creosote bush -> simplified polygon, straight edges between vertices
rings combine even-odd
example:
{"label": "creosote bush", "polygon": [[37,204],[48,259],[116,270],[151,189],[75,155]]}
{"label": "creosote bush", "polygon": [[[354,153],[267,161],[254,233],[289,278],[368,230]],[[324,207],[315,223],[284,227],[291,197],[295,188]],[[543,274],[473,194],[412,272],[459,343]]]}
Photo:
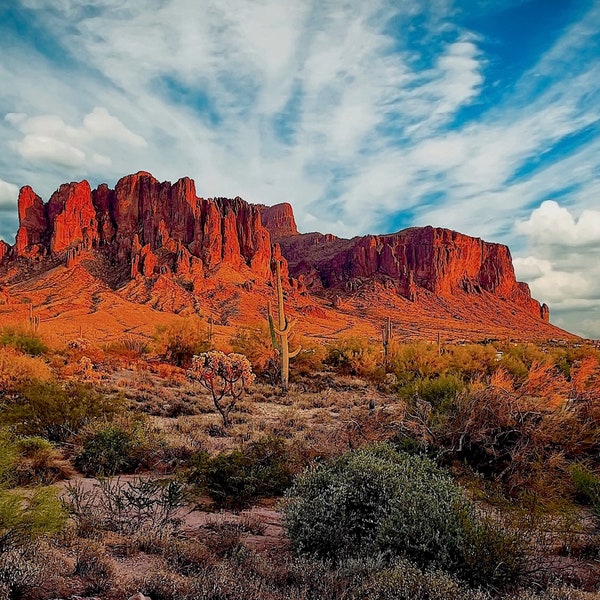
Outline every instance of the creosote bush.
{"label": "creosote bush", "polygon": [[247,445],[242,449],[216,455],[212,457],[206,452],[197,453],[190,462],[189,480],[203,492],[208,494],[218,507],[244,508],[262,497],[280,496],[291,483],[291,467],[284,441],[276,437],[265,437]]}
{"label": "creosote bush", "polygon": [[[420,567],[443,569],[454,573],[475,584],[494,586],[514,584],[523,573],[523,551],[506,530],[502,532],[502,538],[498,544],[486,544],[486,534],[501,526],[479,518],[474,508],[457,485],[429,459],[398,452],[388,445],[378,445],[345,454],[330,463],[314,468],[299,476],[287,494],[284,506],[285,522],[293,547],[298,553],[332,560],[381,554],[391,558],[402,557],[414,562]],[[480,563],[471,559],[481,552],[487,552],[486,562]]]}
{"label": "creosote bush", "polygon": [[155,337],[159,351],[164,353],[167,360],[180,367],[187,367],[191,362],[193,356],[210,350],[211,346],[205,326],[199,319],[191,317],[187,319],[173,323],[165,327],[158,327]]}
{"label": "creosote bush", "polygon": [[123,401],[117,397],[108,396],[95,390],[91,385],[75,382],[69,382],[64,385],[51,381],[46,382],[33,382],[21,386],[5,400],[0,418],[0,422],[18,434],[23,435],[35,435],[44,437],[51,441],[63,442],[75,434],[83,427],[99,419],[114,415],[124,410]]}
{"label": "creosote bush", "polygon": [[32,356],[36,356],[48,352],[48,348],[39,335],[28,329],[21,327],[5,327],[0,330],[0,345],[9,346]]}
{"label": "creosote bush", "polygon": [[75,466],[87,476],[109,476],[122,473],[132,473],[143,463],[148,453],[148,446],[143,426],[139,421],[131,424],[114,423],[99,430],[86,441],[81,452],[75,457]]}

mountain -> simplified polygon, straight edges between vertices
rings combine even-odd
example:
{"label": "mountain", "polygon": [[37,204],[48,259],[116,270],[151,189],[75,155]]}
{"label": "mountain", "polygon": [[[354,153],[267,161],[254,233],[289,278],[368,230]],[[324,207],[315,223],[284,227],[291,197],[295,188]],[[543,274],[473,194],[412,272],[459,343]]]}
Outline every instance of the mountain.
{"label": "mountain", "polygon": [[392,317],[399,337],[435,337],[439,332],[446,339],[518,338],[523,340],[574,337],[550,324],[548,307],[532,299],[527,285],[516,281],[509,248],[441,228],[410,228],[391,235],[368,235],[347,240],[328,234],[298,232],[291,204],[283,203],[271,207],[250,204],[239,198],[198,198],[193,180],[185,177],[174,183],[160,182],[146,171],[123,177],[112,190],[105,183],[93,190],[87,181],[64,184],[45,203],[28,185],[21,189],[18,201],[19,227],[13,247],[0,240],[0,287],[7,319],[22,319],[27,305],[32,305],[43,322],[52,322],[54,330],[70,335],[78,324],[104,340],[127,331],[151,332],[155,325],[176,315],[213,315],[223,327],[264,322],[266,302],[274,296],[272,266],[275,260],[281,260],[289,310],[300,318],[299,328],[309,334],[328,338],[343,333],[377,336],[382,318]]}

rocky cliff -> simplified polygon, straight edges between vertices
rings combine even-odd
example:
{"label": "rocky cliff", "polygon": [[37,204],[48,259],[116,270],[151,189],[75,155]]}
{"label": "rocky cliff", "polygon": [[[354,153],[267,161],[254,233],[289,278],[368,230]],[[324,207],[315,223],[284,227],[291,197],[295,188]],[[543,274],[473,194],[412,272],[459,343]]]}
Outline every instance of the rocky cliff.
{"label": "rocky cliff", "polygon": [[317,291],[328,288],[336,288],[351,291],[365,281],[376,277],[383,278],[394,285],[399,294],[412,301],[417,301],[421,291],[426,290],[438,296],[451,297],[457,293],[480,294],[485,291],[505,300],[513,302],[544,321],[549,321],[549,309],[532,298],[527,284],[516,281],[509,248],[504,245],[487,242],[446,229],[429,227],[407,229],[391,235],[379,236],[370,235],[347,240],[319,233],[284,235],[278,222],[267,221],[267,228],[274,227],[272,234],[279,240],[283,254],[289,262],[291,275],[302,279],[309,290]]}
{"label": "rocky cliff", "polygon": [[197,197],[194,182],[186,177],[174,183],[158,182],[150,173],[140,172],[120,179],[113,190],[104,184],[92,191],[87,181],[62,185],[45,204],[28,186],[21,189],[18,200],[19,226],[14,247],[9,253],[5,247],[2,252],[15,258],[38,259],[42,257],[63,258],[71,265],[82,251],[98,250],[109,258],[116,269],[120,269],[133,278],[139,275],[148,277],[169,272],[187,276],[196,281],[220,265],[227,265],[236,269],[247,268],[258,277],[269,278],[272,253],[270,235],[261,223],[260,210],[240,199],[205,199]]}
{"label": "rocky cliff", "polygon": [[[254,312],[246,318],[260,321],[269,293],[273,259],[282,259],[284,276],[290,275],[288,299],[305,314],[322,315],[323,325],[343,330],[348,314],[357,322],[368,317],[373,323],[392,308],[411,325],[425,322],[429,331],[446,329],[485,336],[516,331],[531,339],[539,334],[555,338],[558,330],[548,324],[549,308],[532,299],[527,285],[516,281],[509,248],[441,228],[410,228],[391,235],[369,235],[348,240],[318,233],[299,234],[291,205],[285,203],[272,206],[252,205],[239,198],[198,198],[193,180],[184,177],[173,184],[159,181],[145,171],[119,179],[113,190],[104,184],[92,190],[87,181],[64,184],[45,203],[28,185],[21,189],[18,201],[19,227],[13,247],[0,240],[0,284],[14,289],[29,279],[57,268],[80,269],[80,281],[100,281],[129,302],[144,303],[163,311],[223,312],[226,302]],[[37,283],[42,298],[54,298],[56,292],[42,292],[53,276]],[[346,313],[339,308],[346,302]]]}

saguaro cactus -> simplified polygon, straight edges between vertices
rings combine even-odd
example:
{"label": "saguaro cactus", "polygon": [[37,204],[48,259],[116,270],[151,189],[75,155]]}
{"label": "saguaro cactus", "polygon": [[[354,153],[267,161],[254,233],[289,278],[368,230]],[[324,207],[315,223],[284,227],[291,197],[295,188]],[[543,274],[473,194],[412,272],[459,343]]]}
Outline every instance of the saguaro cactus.
{"label": "saguaro cactus", "polygon": [[388,316],[385,323],[382,327],[382,340],[384,351],[384,365],[387,369],[388,363],[388,356],[389,344],[393,336],[392,326],[390,317]]}
{"label": "saguaro cactus", "polygon": [[300,345],[295,351],[290,352],[289,347],[289,343],[291,332],[297,321],[289,321],[284,312],[283,292],[281,278],[280,261],[276,261],[276,284],[278,303],[278,307],[277,324],[275,324],[270,311],[270,303],[268,306],[268,314],[270,329],[279,339],[279,343],[277,349],[280,357],[281,373],[281,383],[284,390],[287,390],[289,386],[289,359],[298,355],[301,350]]}

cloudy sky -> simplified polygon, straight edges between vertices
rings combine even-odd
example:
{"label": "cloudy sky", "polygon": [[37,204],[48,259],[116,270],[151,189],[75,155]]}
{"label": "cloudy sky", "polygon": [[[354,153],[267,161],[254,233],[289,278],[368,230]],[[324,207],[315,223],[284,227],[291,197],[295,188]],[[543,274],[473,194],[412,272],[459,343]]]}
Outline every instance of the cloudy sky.
{"label": "cloudy sky", "polygon": [[162,181],[191,176],[200,196],[241,196],[252,203],[292,202],[301,231],[328,231],[342,236],[392,232],[414,224],[442,226],[511,246],[518,277],[530,283],[534,296],[550,305],[552,322],[582,335],[600,337],[600,0],[147,0],[3,0],[0,7],[0,236],[12,243],[16,227],[16,197],[20,186],[30,183],[45,200],[62,182],[88,179],[93,186],[103,181],[112,185],[125,174],[147,169]]}

